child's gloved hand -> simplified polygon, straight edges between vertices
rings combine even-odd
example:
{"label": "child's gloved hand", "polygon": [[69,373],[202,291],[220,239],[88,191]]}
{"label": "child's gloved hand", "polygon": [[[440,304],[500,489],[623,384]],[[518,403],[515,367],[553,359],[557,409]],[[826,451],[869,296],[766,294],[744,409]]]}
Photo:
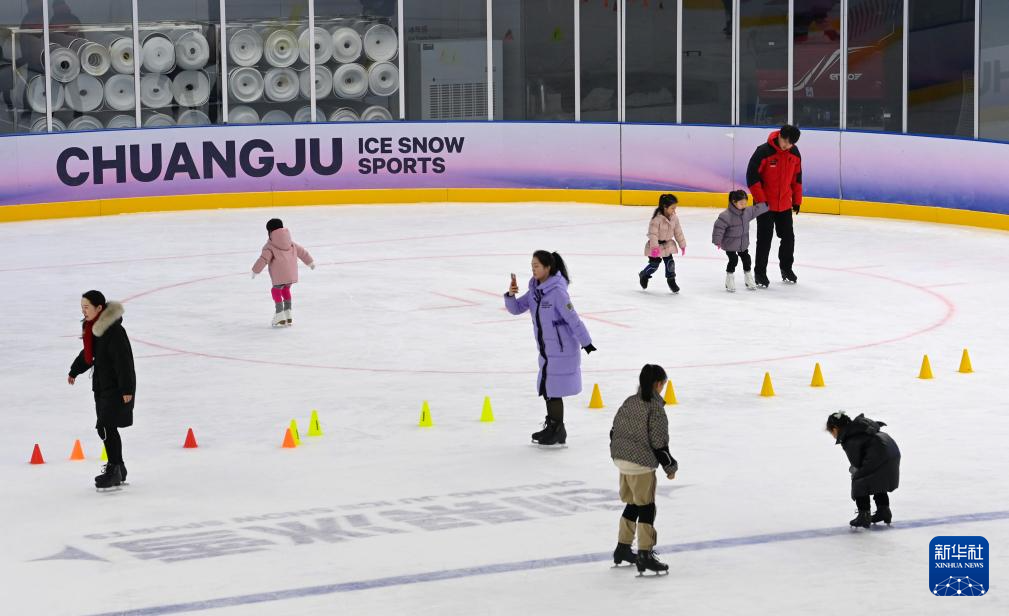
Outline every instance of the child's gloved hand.
{"label": "child's gloved hand", "polygon": [[684,245],[682,248],[681,246],[681,256],[685,256],[686,248]]}
{"label": "child's gloved hand", "polygon": [[251,271],[251,278],[254,279],[258,274],[258,273],[253,271],[252,273]]}
{"label": "child's gloved hand", "polygon": [[720,251],[723,250],[721,245],[717,244],[715,244],[716,249]]}
{"label": "child's gloved hand", "polygon": [[654,247],[650,252],[650,257],[652,258],[656,258],[660,257],[661,252],[659,247]]}
{"label": "child's gloved hand", "polygon": [[312,263],[311,263],[307,266],[312,270],[313,270],[317,267],[316,266],[314,262]]}

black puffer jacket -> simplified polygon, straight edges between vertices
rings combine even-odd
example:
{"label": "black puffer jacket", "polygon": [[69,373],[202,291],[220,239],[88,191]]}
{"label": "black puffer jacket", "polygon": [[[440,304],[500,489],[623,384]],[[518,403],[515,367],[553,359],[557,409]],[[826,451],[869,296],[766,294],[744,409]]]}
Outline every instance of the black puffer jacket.
{"label": "black puffer jacket", "polygon": [[[113,425],[119,427],[132,426],[135,398],[128,403],[123,402],[123,395],[135,396],[136,380],[132,350],[126,331],[122,325],[123,305],[117,302],[109,302],[93,324],[93,352],[94,356],[92,380],[92,389],[95,397],[97,418],[96,428],[102,425]],[[72,364],[68,375],[74,378],[90,370],[82,350]]]}
{"label": "black puffer jacket", "polygon": [[842,446],[851,464],[852,498],[893,491],[899,487],[899,468],[901,455],[898,446],[890,436],[879,429],[887,424],[869,419],[860,414],[841,430],[836,442]]}

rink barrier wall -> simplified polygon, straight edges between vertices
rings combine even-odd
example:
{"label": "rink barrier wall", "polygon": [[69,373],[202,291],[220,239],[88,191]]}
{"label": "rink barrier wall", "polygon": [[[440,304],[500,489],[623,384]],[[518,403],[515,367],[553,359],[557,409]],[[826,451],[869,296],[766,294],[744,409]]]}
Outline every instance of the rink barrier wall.
{"label": "rink barrier wall", "polygon": [[[635,124],[470,122],[424,123],[395,122],[201,127],[0,136],[0,156],[13,163],[0,177],[0,221],[7,221],[203,209],[355,204],[401,204],[435,202],[519,202],[538,201],[652,206],[663,192],[676,192],[684,206],[725,207],[727,191],[745,186],[745,168],[754,148],[767,140],[768,128]],[[891,218],[1009,229],[1009,193],[1002,184],[1009,164],[1009,144],[980,141],[848,131],[804,130],[799,146],[803,156],[803,212]]]}

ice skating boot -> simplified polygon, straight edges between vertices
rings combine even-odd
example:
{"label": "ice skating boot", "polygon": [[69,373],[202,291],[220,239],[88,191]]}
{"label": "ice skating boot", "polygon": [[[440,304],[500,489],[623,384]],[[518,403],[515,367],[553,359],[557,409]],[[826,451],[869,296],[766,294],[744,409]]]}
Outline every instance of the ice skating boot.
{"label": "ice skating boot", "polygon": [[639,272],[639,283],[642,289],[647,289],[650,276],[643,272]]}
{"label": "ice skating boot", "polygon": [[292,311],[291,309],[287,309],[283,311],[284,316],[286,320],[286,325],[290,327],[293,323],[292,316]]}
{"label": "ice skating boot", "polygon": [[675,275],[666,278],[668,287],[673,294],[679,294],[680,288],[676,282]]}
{"label": "ice skating boot", "polygon": [[119,464],[105,464],[104,473],[95,478],[95,487],[100,490],[118,487],[122,484],[123,480]]}
{"label": "ice skating boot", "polygon": [[613,555],[613,559],[615,566],[619,566],[624,563],[635,565],[637,561],[637,554],[632,549],[630,544],[622,543],[618,543]]}
{"label": "ice skating boot", "polygon": [[892,521],[892,513],[889,507],[877,507],[877,512],[871,516],[871,523],[875,524],[882,522],[888,525],[890,525]]}
{"label": "ice skating boot", "polygon": [[562,422],[551,419],[548,417],[546,421],[546,426],[544,431],[534,434],[533,442],[539,445],[544,446],[564,445],[566,442],[566,430]]}
{"label": "ice skating boot", "polygon": [[549,429],[550,425],[550,420],[548,416],[542,425],[542,429],[536,432],[531,435],[531,439],[533,443],[538,443],[541,438],[546,435]]}
{"label": "ice skating boot", "polygon": [[784,282],[792,284],[797,284],[797,277],[794,272],[790,269],[782,269],[781,272],[782,278]]}
{"label": "ice skating boot", "polygon": [[275,313],[272,319],[271,326],[276,328],[277,327],[282,327],[286,326],[287,318],[285,312],[281,311]]}
{"label": "ice skating boot", "polygon": [[765,272],[755,272],[755,281],[757,286],[761,288],[768,288],[770,283],[767,277]]}
{"label": "ice skating boot", "polygon": [[657,559],[656,554],[653,550],[639,550],[637,554],[636,564],[639,576],[643,576],[645,571],[651,571],[656,573],[656,575],[660,575],[664,573],[668,574],[668,566]]}
{"label": "ice skating boot", "polygon": [[734,277],[734,273],[726,273],[725,284],[725,290],[733,294],[736,290]]}
{"label": "ice skating boot", "polygon": [[753,273],[749,271],[745,272],[744,271],[745,285],[748,290],[756,290],[757,286],[754,279]]}
{"label": "ice skating boot", "polygon": [[871,516],[869,510],[859,510],[856,517],[849,522],[850,526],[854,528],[870,528],[871,524]]}

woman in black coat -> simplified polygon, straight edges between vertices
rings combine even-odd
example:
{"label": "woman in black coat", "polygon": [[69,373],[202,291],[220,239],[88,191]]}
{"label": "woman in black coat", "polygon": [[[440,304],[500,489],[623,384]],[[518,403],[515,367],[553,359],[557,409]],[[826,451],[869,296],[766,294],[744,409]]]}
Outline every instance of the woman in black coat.
{"label": "woman in black coat", "polygon": [[68,384],[73,385],[77,377],[92,368],[92,389],[94,393],[97,417],[96,428],[105,445],[108,461],[101,474],[95,478],[96,488],[106,488],[120,485],[125,479],[127,474],[122,455],[122,441],[118,429],[132,425],[136,379],[132,350],[126,331],[122,325],[124,309],[120,302],[107,302],[102,292],[92,290],[83,294],[81,301],[83,320],[83,348],[72,364],[68,377]]}
{"label": "woman in black coat", "polygon": [[[852,527],[869,528],[872,523],[884,522],[889,525],[892,520],[888,494],[899,487],[899,469],[901,454],[895,441],[880,429],[887,424],[868,419],[862,413],[853,420],[842,411],[830,415],[827,420],[826,429],[844,449],[850,463],[851,483],[851,496],[858,508],[858,516],[849,522]],[[873,495],[877,508],[876,513],[870,516],[869,495]]]}

